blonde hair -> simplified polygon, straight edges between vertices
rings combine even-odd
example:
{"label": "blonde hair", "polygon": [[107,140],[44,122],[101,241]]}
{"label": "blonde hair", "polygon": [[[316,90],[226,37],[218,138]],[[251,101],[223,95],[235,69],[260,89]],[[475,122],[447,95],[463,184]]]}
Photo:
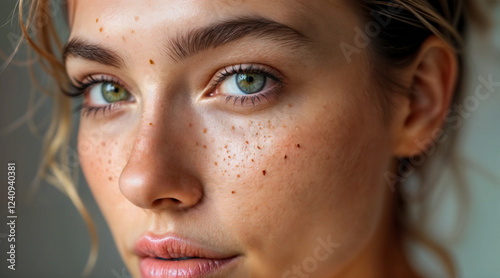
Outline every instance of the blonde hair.
{"label": "blonde hair", "polygon": [[[44,158],[38,173],[38,178],[43,178],[54,185],[68,196],[83,218],[89,230],[92,244],[90,253],[85,270],[86,275],[90,272],[96,262],[98,241],[96,229],[92,219],[79,196],[75,185],[77,180],[62,166],[69,164],[67,147],[71,130],[71,100],[61,92],[66,90],[69,83],[61,57],[63,45],[56,31],[53,20],[49,13],[50,0],[40,0],[31,2],[27,8],[26,15],[24,10],[25,0],[19,0],[18,5],[19,22],[23,34],[22,39],[26,40],[31,48],[36,53],[35,58],[44,71],[48,73],[56,83],[58,90],[45,90],[39,86],[42,91],[53,99],[56,105],[52,115],[52,121],[45,135],[44,146]],[[479,24],[486,24],[484,17],[477,15],[481,13],[471,0],[466,1],[428,0],[396,0],[392,1],[374,0],[350,1],[365,12],[366,20],[373,19],[373,12],[391,18],[393,22],[418,31],[422,38],[433,35],[441,38],[452,46],[460,53],[463,43],[463,33],[461,29],[465,19],[466,7],[470,16],[477,18]],[[391,33],[395,30],[389,27],[378,36],[370,46],[375,55],[379,54],[389,69],[400,66],[412,59],[414,53],[419,45],[412,45],[413,49],[404,45],[392,46],[396,41]],[[420,230],[404,228],[404,232],[412,235],[439,255],[447,269],[450,276],[455,277],[456,271],[452,260],[445,250]],[[386,7],[402,6],[402,12],[391,14]],[[37,30],[32,37],[29,30],[35,27]],[[33,52],[29,49],[28,60],[32,57]],[[18,42],[16,52],[20,46],[22,41]],[[397,43],[409,44],[403,40]],[[388,49],[388,44],[393,47]]]}

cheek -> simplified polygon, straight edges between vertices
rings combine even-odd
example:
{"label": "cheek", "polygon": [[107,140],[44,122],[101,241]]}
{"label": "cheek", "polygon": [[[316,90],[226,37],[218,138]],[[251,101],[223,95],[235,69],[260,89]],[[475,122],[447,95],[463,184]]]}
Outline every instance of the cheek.
{"label": "cheek", "polygon": [[[339,255],[330,258],[338,262],[357,252],[375,228],[380,216],[386,190],[381,175],[389,162],[387,138],[381,124],[372,120],[368,111],[365,116],[352,112],[358,110],[345,104],[336,106],[328,105],[309,111],[307,115],[274,117],[272,121],[248,121],[243,132],[230,137],[228,148],[223,147],[214,153],[219,160],[214,183],[220,185],[216,206],[226,229],[239,236],[252,250],[250,260],[255,260],[258,265],[277,265],[298,261],[313,252],[318,236],[325,237],[329,236],[341,244]],[[293,108],[284,115],[294,115]]]}

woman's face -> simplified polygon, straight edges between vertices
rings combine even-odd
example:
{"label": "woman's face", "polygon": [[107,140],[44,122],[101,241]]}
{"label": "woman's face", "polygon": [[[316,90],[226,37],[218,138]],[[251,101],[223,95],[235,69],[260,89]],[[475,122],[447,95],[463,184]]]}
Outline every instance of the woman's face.
{"label": "woman's face", "polygon": [[[371,76],[367,49],[356,47],[356,26],[362,29],[364,25],[357,13],[343,1],[268,1],[264,0],[170,1],[75,1],[69,1],[71,42],[66,49],[66,63],[69,76],[76,82],[96,83],[88,87],[79,129],[79,153],[85,177],[110,227],[120,253],[132,274],[136,277],[329,277],[341,272],[371,251],[390,196],[383,174],[390,169],[393,149],[391,123],[383,123],[377,95],[385,92],[377,91]],[[345,44],[355,47],[355,51],[345,56]]]}

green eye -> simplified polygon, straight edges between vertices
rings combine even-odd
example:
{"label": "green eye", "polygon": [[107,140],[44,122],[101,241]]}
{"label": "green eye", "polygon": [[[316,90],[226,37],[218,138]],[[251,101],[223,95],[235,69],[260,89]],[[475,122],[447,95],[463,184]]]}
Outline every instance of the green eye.
{"label": "green eye", "polygon": [[110,103],[128,99],[130,95],[124,88],[116,84],[108,82],[102,83],[101,92],[104,99],[104,100]]}
{"label": "green eye", "polygon": [[244,73],[240,74],[236,74],[236,83],[239,90],[246,94],[253,94],[257,93],[263,89],[265,87],[266,83],[266,76],[262,74],[254,73]]}

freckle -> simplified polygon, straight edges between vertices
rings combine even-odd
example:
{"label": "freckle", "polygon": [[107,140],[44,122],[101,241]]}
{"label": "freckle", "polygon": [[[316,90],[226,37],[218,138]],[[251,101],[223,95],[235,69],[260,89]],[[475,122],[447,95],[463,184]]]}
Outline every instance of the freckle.
{"label": "freckle", "polygon": [[213,165],[218,166],[218,163],[216,162],[213,163],[215,164]]}
{"label": "freckle", "polygon": [[297,148],[301,148],[301,145],[299,144],[296,145]]}
{"label": "freckle", "polygon": [[109,36],[106,36],[106,38],[109,38]]}
{"label": "freckle", "polygon": [[191,123],[189,123],[188,126],[191,127],[194,125]]}
{"label": "freckle", "polygon": [[135,16],[135,21],[138,21],[139,19],[139,17],[137,16]]}
{"label": "freckle", "polygon": [[248,140],[247,142],[246,140],[246,144],[249,144]]}
{"label": "freckle", "polygon": [[112,177],[111,176],[107,178],[109,179],[107,180],[112,181]]}
{"label": "freckle", "polygon": [[199,144],[200,143],[196,142],[196,146],[199,146]]}
{"label": "freckle", "polygon": [[229,159],[231,159],[231,156],[228,156]]}
{"label": "freckle", "polygon": [[262,172],[264,176],[267,174],[266,170],[263,170]]}
{"label": "freckle", "polygon": [[105,144],[107,143],[103,142],[101,144],[103,147],[107,145]]}
{"label": "freckle", "polygon": [[122,39],[125,43],[126,40],[124,36],[122,36]]}
{"label": "freckle", "polygon": [[234,194],[237,192],[233,191],[230,193]]}
{"label": "freckle", "polygon": [[135,31],[133,30],[131,30],[132,35]]}
{"label": "freckle", "polygon": [[292,108],[294,106],[292,104],[288,104],[288,107]]}
{"label": "freckle", "polygon": [[251,159],[252,162],[255,162],[254,159]]}
{"label": "freckle", "polygon": [[237,178],[240,178],[240,175],[237,175]]}
{"label": "freckle", "polygon": [[284,159],[287,159],[289,157],[286,155],[285,154]]}
{"label": "freckle", "polygon": [[102,26],[99,30],[101,33],[103,30]]}
{"label": "freckle", "polygon": [[99,20],[98,17],[97,19],[96,17],[96,24]]}
{"label": "freckle", "polygon": [[235,128],[236,127],[232,126],[232,130],[235,130]]}
{"label": "freckle", "polygon": [[108,160],[108,163],[111,164],[111,160]]}
{"label": "freckle", "polygon": [[260,150],[262,148],[259,146],[256,147]]}
{"label": "freckle", "polygon": [[154,63],[155,62],[151,59],[149,59],[149,62],[152,66]]}
{"label": "freckle", "polygon": [[207,128],[204,128],[203,131],[203,133],[207,133]]}
{"label": "freckle", "polygon": [[207,146],[205,145],[202,146],[204,147],[202,148],[207,149]]}

